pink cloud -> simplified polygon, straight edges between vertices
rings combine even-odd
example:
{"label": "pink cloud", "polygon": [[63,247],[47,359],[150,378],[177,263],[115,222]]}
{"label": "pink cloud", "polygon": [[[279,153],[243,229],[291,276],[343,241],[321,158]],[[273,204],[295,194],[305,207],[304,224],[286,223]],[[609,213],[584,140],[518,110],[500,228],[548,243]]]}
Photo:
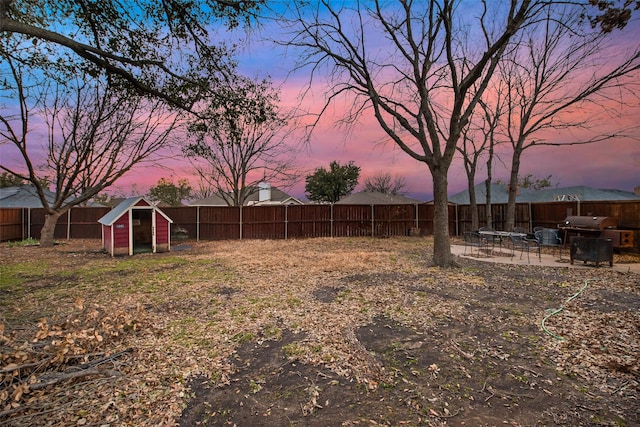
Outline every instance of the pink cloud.
{"label": "pink cloud", "polygon": [[[628,117],[621,121],[614,111],[622,105],[613,103],[610,110],[611,115],[606,122],[618,128],[636,126],[630,133],[630,137],[591,145],[564,147],[540,147],[527,150],[522,160],[521,175],[530,174],[540,177],[552,176],[552,180],[561,186],[584,185],[600,188],[616,188],[630,191],[640,183],[640,132],[636,122],[640,114],[640,106],[624,107]],[[413,159],[390,142],[380,143],[388,139],[370,113],[362,117],[361,122],[349,133],[333,125],[343,117],[348,102],[343,101],[330,109],[317,128],[309,145],[300,149],[298,153],[298,164],[310,173],[317,167],[327,167],[333,159],[343,163],[352,161],[361,168],[361,183],[366,178],[384,171],[407,179],[406,191],[411,195],[427,200],[431,198],[432,188],[431,177],[426,165]],[[290,70],[290,60],[276,55],[258,43],[254,48],[260,55],[248,53],[243,68],[248,76],[259,70],[261,74],[271,73],[276,85],[281,85],[281,98],[283,106],[291,108],[298,106],[300,92],[308,83],[308,76],[302,73],[284,78]],[[194,185],[196,181],[189,162],[176,150],[175,154],[162,160],[161,166],[151,165],[136,167],[119,180],[115,187],[127,190],[134,184],[144,193],[162,177],[189,178]],[[453,194],[466,189],[467,180],[460,158],[455,158],[449,172],[449,193]],[[304,102],[304,106],[315,112],[324,101],[324,91],[318,86]],[[633,21],[635,27],[625,33],[621,43],[626,46],[636,46],[640,31],[639,21]],[[497,161],[494,166],[494,177],[506,180],[509,174],[509,169]],[[0,148],[0,158],[3,163],[13,161],[14,157],[3,144]],[[298,197],[304,197],[304,175],[290,193]],[[558,139],[575,137],[578,131],[562,132],[557,135]],[[486,172],[483,166],[476,177],[476,184],[485,180]],[[503,161],[508,166],[510,160],[506,152]],[[300,141],[291,141],[295,146]]]}

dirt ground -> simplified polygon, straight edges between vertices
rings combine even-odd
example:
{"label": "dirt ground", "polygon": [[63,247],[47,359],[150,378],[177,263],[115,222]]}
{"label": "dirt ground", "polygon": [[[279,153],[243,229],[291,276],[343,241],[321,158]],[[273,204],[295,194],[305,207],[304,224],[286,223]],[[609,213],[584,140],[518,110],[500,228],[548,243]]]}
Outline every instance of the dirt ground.
{"label": "dirt ground", "polygon": [[[78,296],[109,314],[111,306],[137,306],[139,326],[116,338],[95,344],[105,355],[127,348],[134,349],[108,366],[122,374],[101,382],[69,380],[31,393],[31,399],[46,398],[72,389],[76,396],[65,401],[64,408],[43,412],[22,396],[16,401],[12,387],[20,377],[7,375],[17,358],[0,360],[7,397],[0,409],[0,425],[124,425],[349,426],[358,425],[493,426],[497,425],[640,426],[640,276],[603,267],[583,270],[484,263],[469,259],[458,259],[458,268],[442,269],[430,266],[431,240],[426,238],[360,239],[186,243],[171,253],[145,256],[114,260],[94,250],[65,245],[47,254],[59,267],[36,277],[11,271],[11,275],[30,279],[4,286],[0,303],[5,338],[1,348],[7,355],[29,322],[41,316],[53,319],[61,313],[31,300],[59,301],[61,307]],[[24,262],[25,257],[43,256],[39,248],[2,248],[2,263]],[[107,264],[109,286],[97,285],[96,276],[85,277],[87,269],[95,273],[94,263]],[[114,399],[113,389],[137,394],[135,399]],[[37,374],[30,374],[29,384],[41,384]],[[59,283],[62,271],[67,272],[62,287]],[[22,303],[19,314],[8,313]],[[147,402],[149,409],[143,415],[140,408]],[[33,291],[46,286],[48,294]],[[124,263],[137,269],[123,271]],[[142,265],[144,278],[137,276]]]}
{"label": "dirt ground", "polygon": [[[193,397],[180,420],[180,426],[205,425],[271,426],[390,425],[459,425],[484,426],[503,425],[640,425],[638,383],[640,377],[637,349],[627,349],[627,363],[608,360],[606,344],[610,336],[592,337],[596,360],[584,361],[578,356],[585,344],[568,336],[568,346],[573,354],[561,356],[544,348],[554,346],[535,323],[546,309],[563,300],[565,292],[550,290],[547,283],[559,281],[562,273],[531,268],[508,269],[498,265],[481,274],[487,286],[462,286],[458,283],[425,284],[420,276],[361,274],[344,278],[339,283],[318,288],[313,297],[324,304],[335,304],[338,293],[384,282],[393,283],[404,290],[404,298],[410,300],[426,294],[437,300],[461,302],[461,315],[411,321],[406,326],[382,314],[352,331],[340,331],[367,373],[368,381],[363,384],[314,364],[305,363],[288,354],[285,347],[308,340],[306,335],[287,333],[278,340],[241,345],[231,361],[239,369],[226,387],[212,387],[205,378],[192,378]],[[635,293],[592,284],[591,295],[580,305],[593,312],[586,315],[615,317],[640,308],[639,281],[635,277]],[[582,372],[564,371],[554,359],[567,363],[587,364]],[[460,260],[462,269],[483,269],[489,266]],[[590,382],[590,367],[599,373]],[[636,316],[635,323],[636,347],[639,330]],[[611,330],[613,337],[625,338]]]}

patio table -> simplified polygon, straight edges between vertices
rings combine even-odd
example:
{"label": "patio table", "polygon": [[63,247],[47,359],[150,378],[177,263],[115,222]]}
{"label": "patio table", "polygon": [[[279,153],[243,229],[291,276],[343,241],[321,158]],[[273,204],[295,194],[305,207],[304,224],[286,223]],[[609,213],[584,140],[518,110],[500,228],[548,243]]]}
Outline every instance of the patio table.
{"label": "patio table", "polygon": [[492,236],[507,237],[513,236],[526,237],[528,233],[514,232],[501,231],[493,230],[494,231],[482,230],[484,231],[479,231],[480,234],[488,235]]}
{"label": "patio table", "polygon": [[500,239],[501,243],[503,238],[510,238],[511,236],[522,237],[527,237],[527,233],[515,232],[502,231],[494,230],[481,230],[477,232],[482,235],[501,238]]}
{"label": "patio table", "polygon": [[521,238],[526,239],[528,235],[527,233],[509,231],[489,230],[485,229],[477,231],[479,234],[484,236],[491,237],[493,242],[498,239],[500,249],[500,253],[502,251],[503,243],[503,239],[511,240],[511,237]]}

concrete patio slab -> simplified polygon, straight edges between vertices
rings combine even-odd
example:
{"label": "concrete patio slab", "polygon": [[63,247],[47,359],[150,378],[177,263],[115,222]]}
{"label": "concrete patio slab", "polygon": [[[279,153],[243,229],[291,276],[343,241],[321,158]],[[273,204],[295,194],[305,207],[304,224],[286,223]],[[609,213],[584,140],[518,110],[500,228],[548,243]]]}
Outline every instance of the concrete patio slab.
{"label": "concrete patio slab", "polygon": [[512,256],[511,250],[503,247],[500,251],[496,250],[493,255],[487,255],[482,251],[479,256],[477,248],[473,248],[473,255],[471,255],[471,248],[467,248],[465,256],[465,245],[451,245],[452,254],[460,257],[467,258],[490,263],[500,263],[518,265],[545,266],[546,267],[587,269],[612,269],[619,272],[640,274],[640,263],[632,263],[615,264],[611,268],[608,263],[602,263],[597,267],[592,263],[584,263],[577,260],[572,266],[569,261],[569,254],[568,249],[563,250],[560,255],[542,254],[540,260],[537,253],[531,251],[528,261],[526,252],[520,256],[520,252],[516,251],[514,256]]}

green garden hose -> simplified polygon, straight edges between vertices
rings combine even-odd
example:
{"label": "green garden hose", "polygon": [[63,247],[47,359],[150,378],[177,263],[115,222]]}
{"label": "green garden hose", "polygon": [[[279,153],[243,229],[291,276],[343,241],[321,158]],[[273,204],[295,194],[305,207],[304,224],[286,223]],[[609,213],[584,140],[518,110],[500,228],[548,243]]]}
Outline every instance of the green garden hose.
{"label": "green garden hose", "polygon": [[[562,341],[566,340],[564,338],[554,334],[547,329],[545,324],[546,320],[552,316],[557,314],[563,311],[565,305],[571,301],[579,296],[587,287],[590,280],[586,279],[582,288],[576,293],[568,299],[566,301],[560,308],[556,309],[548,309],[545,311],[550,312],[544,318],[541,323],[543,330],[549,335],[558,340]],[[597,279],[591,279],[592,280],[599,280]]]}

